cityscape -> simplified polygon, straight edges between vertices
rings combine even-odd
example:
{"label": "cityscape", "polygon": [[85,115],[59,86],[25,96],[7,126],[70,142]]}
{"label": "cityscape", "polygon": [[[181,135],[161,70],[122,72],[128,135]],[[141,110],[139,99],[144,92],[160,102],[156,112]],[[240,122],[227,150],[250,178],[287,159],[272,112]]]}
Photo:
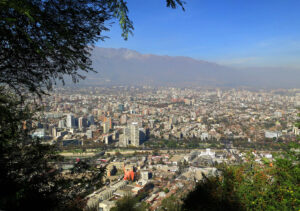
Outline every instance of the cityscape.
{"label": "cityscape", "polygon": [[298,127],[293,123],[297,121],[297,109],[300,105],[300,89],[257,90],[226,88],[194,88],[156,87],[113,86],[109,87],[61,87],[55,88],[52,94],[41,101],[40,105],[44,107],[43,112],[39,114],[39,120],[31,123],[35,129],[31,136],[42,138],[46,144],[58,144],[60,153],[68,159],[60,164],[63,174],[69,175],[71,170],[80,160],[92,163],[98,168],[105,167],[107,172],[103,180],[105,186],[93,191],[86,197],[88,206],[99,206],[100,210],[109,210],[116,205],[117,200],[128,195],[140,195],[144,193],[142,201],[149,204],[151,210],[156,210],[162,207],[162,202],[170,196],[183,197],[205,176],[214,176],[221,174],[216,167],[223,163],[234,165],[245,161],[247,150],[252,149],[256,162],[261,163],[266,160],[273,162],[272,153],[281,150],[282,145],[295,141],[300,132]]}
{"label": "cityscape", "polygon": [[0,211],[253,211],[300,211],[300,0],[242,0],[78,0],[0,0]]}

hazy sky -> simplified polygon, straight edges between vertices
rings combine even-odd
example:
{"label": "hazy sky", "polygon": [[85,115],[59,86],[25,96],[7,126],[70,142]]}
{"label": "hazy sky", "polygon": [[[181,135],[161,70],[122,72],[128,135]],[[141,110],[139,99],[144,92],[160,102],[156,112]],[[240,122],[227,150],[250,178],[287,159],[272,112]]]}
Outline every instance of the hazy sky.
{"label": "hazy sky", "polygon": [[180,9],[174,10],[165,7],[165,0],[128,0],[129,14],[134,23],[134,35],[129,37],[129,41],[124,41],[121,37],[121,31],[117,25],[113,25],[112,30],[106,34],[111,38],[102,43],[97,44],[101,47],[126,48],[136,50],[142,53],[147,53],[165,55],[172,55],[189,56],[198,59],[213,61],[223,64],[242,66],[281,66],[300,67],[300,0],[186,0],[186,11],[184,12]]}

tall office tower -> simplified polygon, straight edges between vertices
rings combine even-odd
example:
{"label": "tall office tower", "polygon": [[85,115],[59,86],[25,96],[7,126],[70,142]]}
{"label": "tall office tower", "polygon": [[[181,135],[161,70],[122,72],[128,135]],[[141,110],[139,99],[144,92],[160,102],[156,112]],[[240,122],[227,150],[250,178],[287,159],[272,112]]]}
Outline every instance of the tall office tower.
{"label": "tall office tower", "polygon": [[83,117],[79,117],[78,120],[78,128],[81,129],[83,128]]}
{"label": "tall office tower", "polygon": [[74,127],[78,128],[78,118],[74,117],[75,124]]}
{"label": "tall office tower", "polygon": [[139,140],[142,144],[146,139],[146,130],[143,128],[139,128]]}
{"label": "tall office tower", "polygon": [[126,146],[131,145],[130,136],[130,129],[129,127],[125,127],[123,130],[123,134],[120,135],[119,140],[120,144],[118,145],[122,147],[128,147]]}
{"label": "tall office tower", "polygon": [[65,120],[59,120],[58,127],[59,128],[65,128]]}
{"label": "tall office tower", "polygon": [[134,146],[138,147],[139,145],[139,130],[138,123],[136,122],[132,122],[132,124],[130,126],[130,136],[131,144]]}
{"label": "tall office tower", "polygon": [[67,115],[66,124],[68,128],[72,128],[75,127],[75,119],[73,115],[71,114],[69,114]]}
{"label": "tall office tower", "polygon": [[112,143],[112,135],[105,135],[104,138],[104,142],[105,144],[109,144]]}
{"label": "tall office tower", "polygon": [[52,137],[56,137],[57,136],[57,132],[56,127],[53,127],[51,133],[52,131]]}
{"label": "tall office tower", "polygon": [[92,125],[96,124],[94,122],[94,116],[93,115],[89,115],[87,119],[88,119],[89,126]]}
{"label": "tall office tower", "polygon": [[87,119],[84,117],[80,117],[78,120],[78,127],[81,129],[86,127],[87,125]]}
{"label": "tall office tower", "polygon": [[112,124],[111,117],[104,117],[104,122],[108,122],[109,125],[109,129],[112,129]]}
{"label": "tall office tower", "polygon": [[103,133],[105,134],[109,133],[110,125],[109,126],[109,121],[104,121],[103,124]]}
{"label": "tall office tower", "polygon": [[130,128],[129,127],[125,127],[123,131],[124,136],[128,137],[129,140],[130,138]]}

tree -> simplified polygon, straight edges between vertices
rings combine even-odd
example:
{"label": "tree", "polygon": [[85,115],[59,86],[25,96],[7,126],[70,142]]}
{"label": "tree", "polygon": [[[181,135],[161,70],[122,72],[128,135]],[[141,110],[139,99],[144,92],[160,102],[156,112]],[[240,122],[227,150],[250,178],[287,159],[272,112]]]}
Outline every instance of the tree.
{"label": "tree", "polygon": [[86,206],[86,202],[85,196],[86,196],[95,190],[101,188],[104,184],[103,179],[106,171],[105,167],[99,168],[99,169],[85,161],[79,160],[71,170],[71,174],[66,174],[67,179],[63,179],[63,192],[67,193],[64,199],[61,200],[61,205],[60,209],[65,210],[83,210]]}
{"label": "tree", "polygon": [[168,210],[173,211],[181,211],[183,210],[180,201],[179,203],[179,199],[175,196],[173,195],[169,197],[164,199],[162,202],[161,206],[159,210],[162,211]]}
{"label": "tree", "polygon": [[[35,210],[76,209],[71,205],[65,203],[69,196],[70,181],[63,179],[54,163],[62,159],[57,153],[55,146],[44,145],[38,140],[33,140],[30,134],[31,127],[30,123],[33,118],[34,114],[25,100],[29,95],[36,94],[41,97],[59,80],[64,82],[64,75],[70,75],[75,83],[82,78],[78,71],[93,71],[89,57],[94,44],[99,40],[107,38],[101,34],[109,29],[110,21],[117,19],[122,29],[122,36],[126,40],[133,30],[133,24],[128,15],[128,9],[125,0],[82,0],[78,1],[66,0],[0,0],[0,81],[1,85],[0,90],[0,182],[1,189],[0,194],[0,209],[11,210]],[[90,167],[88,168],[92,173],[90,184],[99,184],[103,176],[102,170],[96,171]],[[166,0],[168,7],[175,8],[179,5],[183,8],[182,0]],[[80,187],[84,183],[79,182],[75,187]],[[73,184],[78,180],[72,180]],[[74,170],[74,174],[79,173]]]}
{"label": "tree", "polygon": [[84,197],[91,191],[102,186],[102,179],[105,172],[103,168],[97,169],[90,165],[82,161],[78,162],[73,169],[69,179],[61,176],[59,168],[56,165],[63,161],[63,157],[59,156],[56,146],[41,144],[41,140],[32,138],[29,134],[31,130],[31,121],[27,121],[34,119],[33,114],[29,109],[29,105],[24,107],[22,102],[17,100],[13,94],[0,94],[0,177],[0,208],[7,210],[50,210],[61,209],[63,210],[78,209],[80,205],[83,208],[85,204]]}
{"label": "tree", "polygon": [[[118,20],[122,31],[122,36],[126,41],[128,36],[134,29],[132,21],[129,19],[128,14],[127,2],[124,0],[83,0],[79,1],[63,0],[0,0],[0,79],[0,84],[6,84],[21,95],[23,90],[40,95],[48,89],[58,80],[64,82],[64,76],[69,74],[75,82],[84,77],[77,72],[81,70],[86,72],[93,71],[91,64],[92,62],[89,57],[93,46],[98,40],[104,40],[106,37],[102,35],[102,31],[108,31],[111,24],[109,21]],[[183,9],[183,2],[180,0],[166,0],[167,7],[176,8],[179,4]]]}
{"label": "tree", "polygon": [[[295,126],[299,128],[297,129],[300,129],[300,120],[298,120],[295,125]],[[300,135],[298,135],[297,140],[300,141]],[[298,113],[298,117],[300,118],[300,113]]]}
{"label": "tree", "polygon": [[160,153],[159,149],[155,149],[152,151],[152,155],[155,156],[159,156],[160,154]]}
{"label": "tree", "polygon": [[[28,135],[28,131],[31,126],[27,119],[32,119],[32,114],[27,107],[23,107],[21,102],[14,98],[14,94],[2,93],[3,89],[1,88],[1,92],[0,99],[0,173],[0,184],[1,188],[0,195],[0,208],[7,210],[38,210],[41,204],[50,210],[59,205],[59,199],[63,197],[58,190],[60,182],[56,176],[58,175],[58,170],[53,164],[62,158],[57,155],[55,147],[47,145],[40,144],[39,140],[34,140]],[[36,201],[36,203],[31,202]]]}
{"label": "tree", "polygon": [[126,196],[121,199],[117,201],[116,206],[111,209],[111,211],[143,211],[148,210],[148,206],[144,203],[139,203],[138,198],[131,196]]}
{"label": "tree", "polygon": [[209,177],[198,183],[194,191],[190,192],[184,200],[183,206],[184,210],[299,210],[300,206],[300,189],[299,185],[300,179],[300,155],[299,151],[300,147],[299,143],[292,143],[286,151],[275,156],[275,161],[273,165],[268,162],[261,164],[255,162],[252,153],[248,153],[248,161],[237,166],[223,166],[221,169],[224,175],[216,177]]}
{"label": "tree", "polygon": [[116,151],[115,154],[116,157],[122,157],[122,154],[118,151]]}
{"label": "tree", "polygon": [[230,179],[230,174],[228,174],[229,178],[226,178],[226,182],[224,182],[224,186],[225,184],[229,185],[223,188],[223,183],[219,177],[210,177],[200,181],[192,192],[190,192],[184,200],[183,206],[183,210],[189,210],[193,211],[200,210],[242,210],[238,202],[235,198],[236,198]]}

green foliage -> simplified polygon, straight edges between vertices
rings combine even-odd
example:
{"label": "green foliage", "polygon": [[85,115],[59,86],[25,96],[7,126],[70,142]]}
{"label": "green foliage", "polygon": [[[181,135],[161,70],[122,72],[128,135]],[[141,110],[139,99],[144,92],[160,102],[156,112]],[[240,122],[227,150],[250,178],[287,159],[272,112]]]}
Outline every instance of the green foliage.
{"label": "green foliage", "polygon": [[172,211],[182,211],[181,203],[180,203],[178,198],[177,198],[173,195],[169,197],[164,199],[162,202],[161,206],[159,210],[159,211],[163,211],[167,210]]}
{"label": "green foliage", "polygon": [[166,187],[164,190],[165,193],[168,193],[169,191],[168,187],[167,189]]}
{"label": "green foliage", "polygon": [[[41,94],[45,93],[45,89],[50,89],[57,80],[64,82],[64,76],[68,75],[72,77],[73,82],[77,82],[84,77],[77,72],[80,70],[87,72],[92,71],[90,53],[94,44],[99,40],[103,41],[106,37],[102,35],[102,31],[108,31],[112,20],[117,19],[122,30],[122,36],[126,41],[128,38],[128,34],[132,34],[133,29],[133,24],[128,15],[127,1],[121,0],[88,0],[72,1],[50,0],[0,0],[0,41],[1,45],[0,52],[0,83],[8,85],[21,95],[24,89],[32,93]],[[181,0],[166,0],[168,7],[175,8],[179,4],[182,8],[183,4]]]}
{"label": "green foliage", "polygon": [[118,151],[116,151],[115,154],[116,157],[122,157],[122,154]]}
{"label": "green foliage", "polygon": [[183,206],[183,210],[189,210],[193,211],[200,210],[241,210],[241,206],[238,201],[236,194],[234,190],[232,178],[233,176],[231,171],[228,171],[224,176],[224,182],[218,177],[211,177],[201,181],[198,183],[194,191],[190,192],[185,199]]}
{"label": "green foliage", "polygon": [[[167,140],[163,139],[158,139],[154,138],[154,139],[148,141],[144,144],[148,147],[156,149],[160,149],[164,148],[169,149],[176,149],[187,148],[192,149],[201,147],[201,146],[203,143],[204,142],[199,139],[195,139],[197,138],[186,140],[179,140],[171,139]],[[212,146],[213,144],[216,146],[214,143],[210,143]]]}
{"label": "green foliage", "polygon": [[41,94],[44,88],[50,88],[55,79],[63,80],[63,74],[71,75],[75,83],[81,77],[77,70],[90,71],[91,60],[89,58],[90,48],[86,46],[94,44],[97,40],[102,39],[101,32],[108,30],[104,25],[104,22],[110,19],[112,15],[104,1],[95,1],[91,0],[79,1],[62,1],[56,0],[52,1],[48,0],[43,1],[37,0],[12,0],[8,1],[2,1],[0,5],[0,21],[1,19],[0,32],[1,47],[0,54],[0,82],[7,84],[20,94],[20,88],[25,88],[30,92]]}
{"label": "green foliage", "polygon": [[139,203],[138,199],[132,196],[126,196],[121,199],[117,201],[116,206],[111,209],[111,211],[144,211],[148,209],[148,206],[144,203]]}
{"label": "green foliage", "polygon": [[153,156],[159,156],[161,154],[159,150],[158,149],[154,149],[152,153]]}
{"label": "green foliage", "polygon": [[248,161],[238,166],[224,166],[221,168],[223,175],[219,177],[210,177],[201,182],[196,186],[195,190],[188,194],[182,207],[186,210],[270,210],[299,210],[300,206],[300,182],[299,144],[294,143],[286,151],[279,154],[275,157],[275,162],[271,166],[269,161],[262,164],[255,163],[253,154],[249,153],[247,157]]}
{"label": "green foliage", "polygon": [[[83,209],[85,202],[82,198],[88,191],[89,187],[82,188],[87,184],[98,189],[101,185],[104,169],[99,169],[80,163],[74,168],[73,174],[79,174],[89,172],[88,179],[81,178],[68,180],[62,177],[55,164],[62,159],[57,153],[55,146],[44,145],[38,140],[33,140],[30,136],[32,114],[24,102],[29,95],[36,94],[41,97],[48,90],[59,80],[64,82],[64,75],[70,75],[74,83],[84,78],[78,71],[92,71],[90,55],[93,46],[97,41],[106,39],[101,33],[108,30],[108,21],[118,19],[124,40],[128,38],[128,34],[132,33],[133,25],[128,16],[128,9],[125,0],[88,0],[72,1],[50,0],[0,0],[0,84],[7,86],[22,98],[19,99],[0,86],[0,205],[0,209],[9,210],[74,210]],[[166,0],[168,7],[175,8],[178,4],[183,8],[182,0]]]}
{"label": "green foliage", "polygon": [[[68,193],[68,199],[64,203],[68,205],[73,203],[77,201],[81,201],[82,203],[82,208],[84,208],[85,204],[84,197],[97,189],[101,188],[104,185],[103,180],[104,176],[105,178],[106,169],[105,167],[101,168],[95,168],[95,166],[91,165],[84,161],[80,161],[76,163],[74,167],[71,170],[70,179],[64,179],[64,188],[63,186],[64,191]],[[77,208],[76,206],[73,207]]]}
{"label": "green foliage", "polygon": [[184,1],[178,0],[167,0],[166,3],[167,3],[167,7],[176,8],[177,8],[177,3],[184,11],[185,9],[183,5],[186,3]]}
{"label": "green foliage", "polygon": [[[14,95],[8,93],[1,87],[0,102],[0,140],[0,164],[0,208],[10,210],[29,209],[36,210],[40,204],[44,204],[49,210],[58,204],[58,199],[61,198],[58,186],[59,182],[56,177],[58,172],[53,163],[62,159],[57,155],[55,147],[47,145],[42,145],[39,140],[34,140],[30,138],[29,133],[30,123],[27,119],[32,119],[32,113],[29,111],[28,106],[24,106]],[[31,203],[36,200],[39,203]]]}
{"label": "green foliage", "polygon": [[127,14],[128,14],[127,2],[126,2],[122,0],[116,0],[112,1],[108,1],[109,7],[113,9],[113,16],[117,18],[119,20],[119,24],[122,30],[122,36],[126,41],[128,38],[128,34],[133,34],[132,30],[134,29],[133,24],[133,23],[129,18]]}
{"label": "green foliage", "polygon": [[78,206],[83,208],[85,204],[83,197],[95,189],[102,186],[102,179],[106,169],[97,169],[83,162],[79,162],[74,168],[70,179],[62,177],[60,172],[56,165],[63,161],[62,157],[58,155],[56,146],[52,145],[42,144],[40,140],[31,138],[30,133],[32,129],[31,122],[34,118],[27,104],[27,106],[14,95],[9,93],[0,87],[0,140],[1,138],[0,147],[0,209],[9,210],[36,210],[75,209],[79,209]]}
{"label": "green foliage", "polygon": [[[299,120],[296,122],[295,126],[299,128],[300,130],[300,113],[298,113]],[[300,141],[300,135],[298,135],[297,140]]]}

